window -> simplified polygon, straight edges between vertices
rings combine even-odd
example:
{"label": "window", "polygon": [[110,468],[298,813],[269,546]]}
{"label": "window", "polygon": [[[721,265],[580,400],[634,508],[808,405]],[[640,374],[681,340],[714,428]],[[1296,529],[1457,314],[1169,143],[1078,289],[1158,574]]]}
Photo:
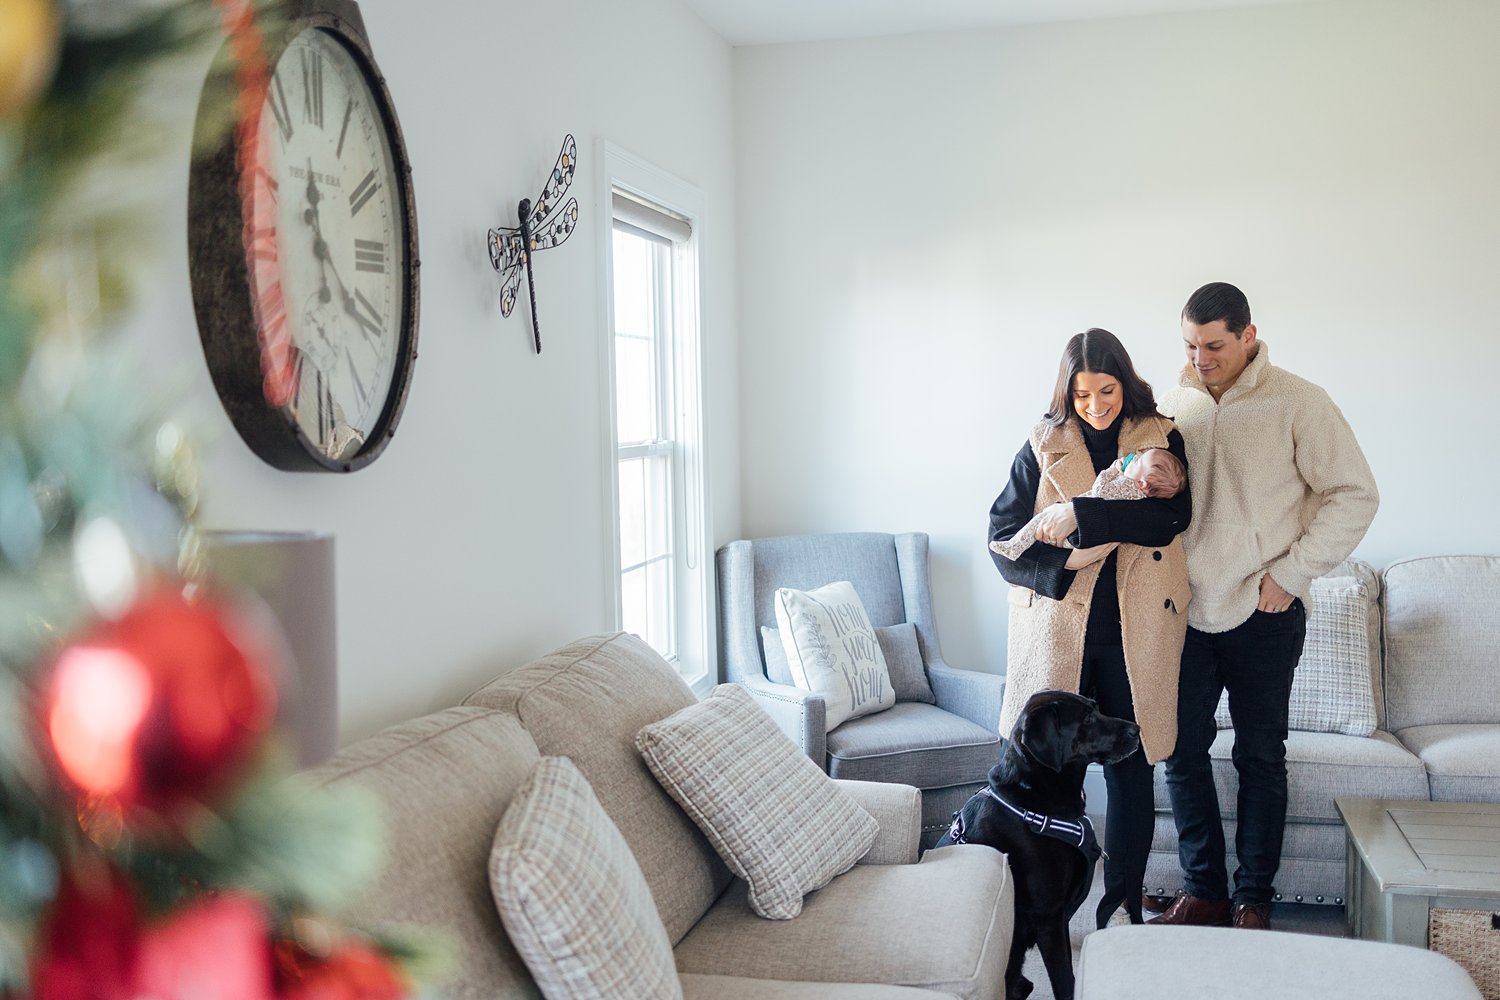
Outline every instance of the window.
{"label": "window", "polygon": [[617,542],[616,610],[618,627],[639,635],[700,688],[712,683],[713,643],[700,395],[696,225],[702,197],[695,190],[605,144],[603,156],[612,221],[607,242],[610,431],[613,493],[612,532]]}

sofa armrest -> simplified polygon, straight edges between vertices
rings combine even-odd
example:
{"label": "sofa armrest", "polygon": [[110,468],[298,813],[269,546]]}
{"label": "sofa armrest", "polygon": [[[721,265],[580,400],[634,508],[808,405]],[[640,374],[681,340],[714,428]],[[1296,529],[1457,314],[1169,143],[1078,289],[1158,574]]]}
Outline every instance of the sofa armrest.
{"label": "sofa armrest", "polygon": [[751,677],[740,682],[783,732],[787,734],[821,769],[827,770],[826,737],[826,704],[822,695],[802,690],[793,686],[777,684],[762,678]]}
{"label": "sofa armrest", "polygon": [[858,863],[879,865],[912,864],[917,861],[921,827],[921,792],[913,786],[903,784],[834,779],[835,783],[876,819],[879,829],[875,842]]}
{"label": "sofa armrest", "polygon": [[997,732],[1006,678],[1002,675],[952,668],[942,661],[934,661],[928,664],[928,675],[938,707],[968,720],[992,732]]}

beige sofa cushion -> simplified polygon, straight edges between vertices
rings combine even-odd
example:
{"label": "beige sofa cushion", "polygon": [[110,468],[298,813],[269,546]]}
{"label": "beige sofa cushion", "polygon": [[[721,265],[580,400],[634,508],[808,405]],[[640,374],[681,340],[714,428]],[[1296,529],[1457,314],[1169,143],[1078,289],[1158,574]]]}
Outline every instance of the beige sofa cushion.
{"label": "beige sofa cushion", "polygon": [[641,730],[635,742],[652,773],[704,832],[732,871],[749,883],[749,904],[755,912],[768,919],[789,919],[801,912],[803,896],[851,868],[875,841],[879,824],[791,741],[741,686],[727,683],[714,689],[707,698]]}
{"label": "beige sofa cushion", "polygon": [[513,717],[493,709],[451,708],[404,723],[354,744],[306,776],[316,784],[358,784],[383,800],[388,856],[382,874],[368,888],[351,911],[361,922],[407,924],[434,929],[456,952],[450,979],[432,984],[436,994],[454,1000],[490,1000],[494,997],[540,997],[537,987],[504,931],[484,876],[496,827],[514,793],[526,780],[540,757],[534,742]]}
{"label": "beige sofa cushion", "polygon": [[628,997],[644,1000],[681,1000],[682,994],[670,946],[645,881],[627,845],[577,768],[567,758],[545,757],[513,799],[496,831],[489,867],[490,884],[505,927],[548,1000],[612,1000]]}
{"label": "beige sofa cushion", "polygon": [[639,729],[697,701],[688,687],[666,662],[640,639],[622,632],[577,640],[537,660],[504,673],[466,699],[466,703],[509,711],[519,718],[544,755],[569,757],[583,774],[629,846],[648,883],[670,940],[677,943],[729,884],[730,873],[701,832],[656,782],[633,745]]}
{"label": "beige sofa cushion", "polygon": [[860,865],[806,898],[802,915],[791,921],[760,920],[748,909],[745,883],[737,881],[675,950],[679,972],[780,980],[858,983],[874,982],[933,990],[968,1000],[991,1000],[1004,995],[1003,980],[1013,928],[1013,887],[1004,855],[980,845],[956,845],[928,851],[918,865]]}

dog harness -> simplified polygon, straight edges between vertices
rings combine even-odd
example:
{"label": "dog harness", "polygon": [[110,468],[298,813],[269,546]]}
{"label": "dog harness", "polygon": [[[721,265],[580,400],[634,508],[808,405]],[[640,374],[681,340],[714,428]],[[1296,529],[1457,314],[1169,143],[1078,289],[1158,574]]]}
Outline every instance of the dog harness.
{"label": "dog harness", "polygon": [[[1033,833],[1059,840],[1077,848],[1084,854],[1088,863],[1091,867],[1104,853],[1098,842],[1091,819],[1085,814],[1075,821],[1058,819],[1049,815],[1022,809],[1011,803],[994,791],[992,787],[986,786],[975,794],[988,796],[1022,820]],[[948,835],[953,844],[968,843],[962,810],[955,812]]]}
{"label": "dog harness", "polygon": [[[970,802],[982,795],[986,795],[1023,821],[1033,833],[1058,840],[1076,848],[1084,855],[1088,874],[1080,883],[1072,899],[1068,901],[1066,911],[1070,919],[1086,899],[1093,881],[1095,865],[1100,857],[1108,858],[1098,842],[1092,822],[1085,813],[1076,820],[1064,820],[1020,808],[1005,799],[989,786],[984,786],[972,797]],[[953,822],[945,839],[955,844],[968,844],[962,809],[954,813]]]}

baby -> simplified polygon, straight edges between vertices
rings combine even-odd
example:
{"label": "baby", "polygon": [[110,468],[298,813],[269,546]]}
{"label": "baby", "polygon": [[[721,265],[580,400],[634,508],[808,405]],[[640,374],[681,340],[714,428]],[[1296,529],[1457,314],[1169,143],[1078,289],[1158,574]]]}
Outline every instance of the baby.
{"label": "baby", "polygon": [[[1175,496],[1186,487],[1185,470],[1181,462],[1165,448],[1150,448],[1137,453],[1131,453],[1118,460],[1098,475],[1087,496],[1106,499],[1134,500],[1149,497],[1166,499]],[[1036,541],[1039,513],[1030,520],[1010,540],[990,542],[990,550],[1013,561]]]}

